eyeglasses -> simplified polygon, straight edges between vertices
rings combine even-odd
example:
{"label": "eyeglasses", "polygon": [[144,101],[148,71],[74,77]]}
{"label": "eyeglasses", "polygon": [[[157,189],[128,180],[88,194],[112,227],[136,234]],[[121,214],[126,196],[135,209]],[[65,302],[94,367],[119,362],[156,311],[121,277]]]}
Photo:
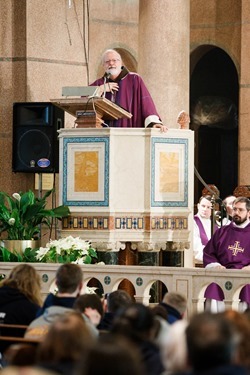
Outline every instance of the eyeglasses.
{"label": "eyeglasses", "polygon": [[107,65],[111,63],[115,63],[114,64],[118,61],[120,61],[120,59],[111,59],[106,61],[105,60],[105,64],[107,64]]}
{"label": "eyeglasses", "polygon": [[241,213],[242,212],[249,211],[247,209],[241,208],[233,207],[233,211],[235,212],[239,211]]}

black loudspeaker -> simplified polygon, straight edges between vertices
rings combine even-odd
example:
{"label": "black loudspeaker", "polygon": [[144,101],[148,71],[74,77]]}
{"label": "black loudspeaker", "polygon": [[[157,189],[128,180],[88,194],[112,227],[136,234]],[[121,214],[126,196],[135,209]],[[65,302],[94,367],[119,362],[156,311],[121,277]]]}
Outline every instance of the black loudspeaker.
{"label": "black loudspeaker", "polygon": [[49,102],[32,102],[20,103],[13,103],[13,141],[12,164],[12,168],[14,172],[47,173],[54,173],[59,172],[59,144],[57,131],[64,126],[64,111]]}

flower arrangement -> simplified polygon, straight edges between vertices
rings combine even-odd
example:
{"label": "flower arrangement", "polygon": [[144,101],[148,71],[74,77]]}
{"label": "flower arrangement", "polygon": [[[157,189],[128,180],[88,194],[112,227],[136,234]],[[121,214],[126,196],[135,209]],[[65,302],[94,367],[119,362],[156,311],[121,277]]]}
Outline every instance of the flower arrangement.
{"label": "flower arrangement", "polygon": [[36,259],[40,262],[46,262],[44,263],[53,262],[61,263],[72,262],[78,264],[90,264],[93,258],[97,258],[96,250],[90,246],[90,242],[77,237],[67,236],[69,237],[62,238],[58,240],[50,240],[50,242],[46,244],[46,247],[40,247],[36,254]]}
{"label": "flower arrangement", "polygon": [[15,193],[11,196],[4,192],[0,192],[0,234],[7,232],[7,240],[30,240],[38,238],[41,230],[40,225],[43,224],[50,228],[52,218],[56,218],[60,219],[63,217],[68,216],[70,212],[68,207],[63,205],[52,209],[45,209],[47,199],[54,190],[55,189],[50,189],[42,198],[35,197],[35,194],[30,190],[23,193]]}

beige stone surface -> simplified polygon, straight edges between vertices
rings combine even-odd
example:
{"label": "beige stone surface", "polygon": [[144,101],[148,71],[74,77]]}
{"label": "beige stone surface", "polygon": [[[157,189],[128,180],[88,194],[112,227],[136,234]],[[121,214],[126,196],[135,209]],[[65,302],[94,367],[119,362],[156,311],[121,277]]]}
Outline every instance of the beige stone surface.
{"label": "beige stone surface", "polygon": [[191,0],[190,41],[192,50],[196,48],[200,45],[204,45],[206,44],[216,46],[221,48],[230,55],[236,65],[237,69],[239,67],[241,59],[241,47],[239,40],[241,37],[241,9],[239,1],[229,0],[222,0],[218,1],[214,0],[207,1],[197,0]]}
{"label": "beige stone surface", "polygon": [[248,185],[249,187],[250,181],[250,177],[249,179],[250,173],[250,167],[249,163],[250,157],[250,149],[248,146],[248,149],[240,149],[239,156],[239,168],[240,180],[240,184],[238,185]]}
{"label": "beige stone surface", "polygon": [[[68,0],[1,0],[0,25],[0,189],[10,190],[33,187],[33,176],[21,173],[14,175],[11,170],[12,148],[12,109],[14,101],[45,101],[60,96],[62,87],[70,85],[86,85],[98,77],[101,71],[100,58],[105,48],[117,48],[124,56],[125,61],[136,67],[144,79],[153,97],[164,122],[170,127],[177,127],[175,120],[180,110],[189,110],[189,52],[196,52],[196,62],[200,57],[198,47],[206,45],[221,47],[230,57],[238,70],[240,89],[239,126],[239,174],[238,185],[249,184],[249,171],[250,167],[249,156],[249,131],[250,71],[249,67],[250,15],[250,0],[191,0],[189,9],[189,0],[128,0],[124,1],[102,0],[90,0],[88,10],[83,0],[74,0],[72,8],[68,8]],[[74,120],[67,115],[65,123],[67,127],[71,127]]]}
{"label": "beige stone surface", "polygon": [[177,116],[181,110],[189,111],[189,16],[189,2],[184,0],[168,1],[161,0],[156,2],[151,0],[142,0],[140,3],[139,26],[139,57],[138,72],[144,77],[163,122],[170,128],[177,128]]}

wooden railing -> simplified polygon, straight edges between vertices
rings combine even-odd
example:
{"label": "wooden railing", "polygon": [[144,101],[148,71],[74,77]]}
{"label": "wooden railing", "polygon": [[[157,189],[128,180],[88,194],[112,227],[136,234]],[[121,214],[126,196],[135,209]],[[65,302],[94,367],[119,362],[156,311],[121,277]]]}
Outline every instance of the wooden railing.
{"label": "wooden railing", "polygon": [[[203,311],[204,307],[204,293],[206,288],[210,283],[215,282],[219,285],[223,292],[225,297],[224,302],[227,309],[232,308],[239,311],[239,295],[243,286],[249,283],[250,272],[241,270],[207,270],[200,268],[195,268],[143,266],[99,265],[83,265],[82,268],[84,276],[84,285],[87,286],[91,279],[96,279],[103,289],[103,293],[108,293],[117,289],[122,281],[127,280],[131,283],[134,289],[136,301],[148,304],[150,299],[150,295],[151,287],[156,283],[165,285],[167,290],[184,294],[188,300],[188,315],[197,311]],[[41,276],[42,282],[42,292],[45,297],[49,292],[54,290],[54,285],[55,273],[60,264],[54,264],[32,263]],[[0,263],[0,273],[8,275],[10,271],[17,263]]]}

